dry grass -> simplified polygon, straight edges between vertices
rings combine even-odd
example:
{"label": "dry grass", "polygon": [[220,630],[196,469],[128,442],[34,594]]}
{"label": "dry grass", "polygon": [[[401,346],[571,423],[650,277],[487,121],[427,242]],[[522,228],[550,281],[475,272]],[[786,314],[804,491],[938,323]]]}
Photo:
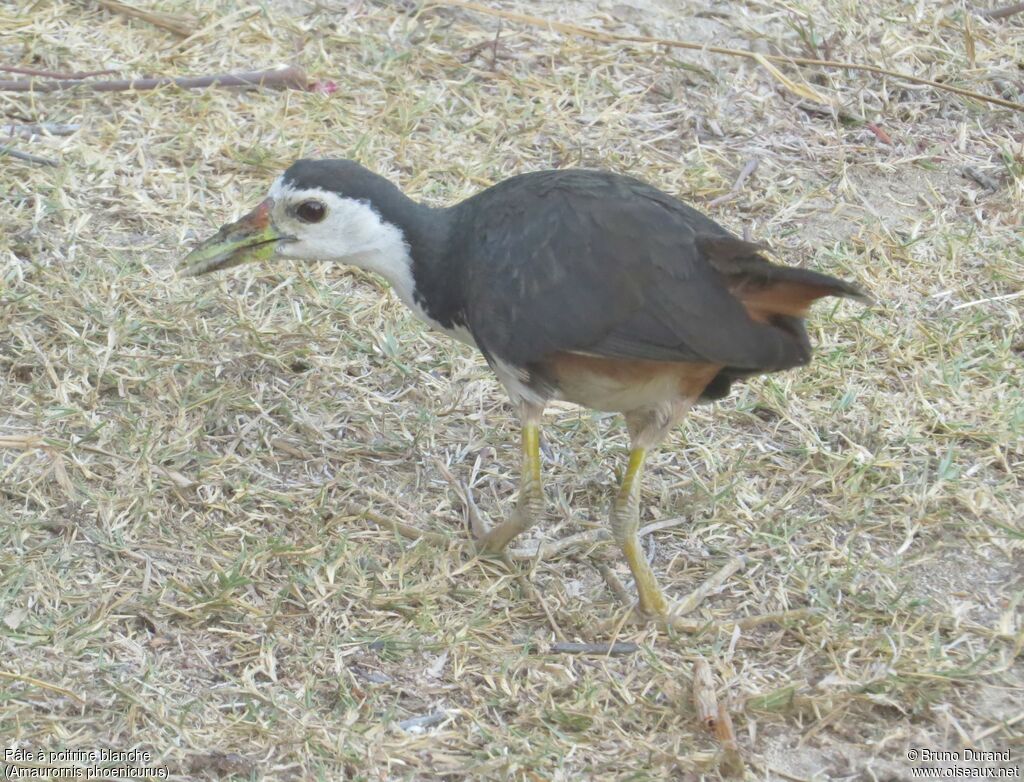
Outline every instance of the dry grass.
{"label": "dry grass", "polygon": [[[838,119],[798,105],[758,64],[697,53],[584,40],[504,22],[463,11],[436,9],[417,15],[367,1],[287,8],[162,1],[151,6],[198,24],[190,39],[77,2],[0,4],[0,62],[59,70],[120,69],[124,75],[209,73],[293,62],[340,87],[335,94],[253,91],[0,95],[3,122],[81,123],[75,135],[11,141],[18,149],[61,160],[57,169],[4,158],[0,175],[0,729],[8,747],[149,749],[176,779],[676,779],[716,772],[716,743],[699,722],[690,694],[694,660],[705,657],[733,714],[744,762],[760,779],[907,778],[906,748],[975,745],[1021,754],[1024,414],[1020,379],[1024,354],[1024,117],[945,94],[853,73],[801,72],[842,110]],[[670,594],[681,598],[741,552],[749,561],[692,614],[709,628],[691,636],[614,625],[624,614],[601,571],[630,583],[623,562],[604,544],[509,568],[467,552],[463,503],[445,473],[471,485],[479,506],[497,518],[514,492],[517,432],[502,392],[475,354],[423,331],[374,278],[332,266],[246,268],[203,281],[177,279],[170,266],[193,241],[253,204],[279,169],[300,155],[354,156],[429,202],[451,202],[516,171],[583,164],[633,172],[705,208],[726,224],[772,242],[781,256],[859,281],[881,306],[821,308],[809,324],[819,352],[812,368],[748,383],[724,402],[701,409],[650,465],[645,520],[688,518],[651,536],[656,568]],[[545,1],[503,5],[616,32],[653,34],[765,51],[875,62],[1020,101],[1021,17],[964,24],[962,4],[867,1],[650,5]],[[551,516],[534,537],[549,541],[602,524],[626,439],[617,419],[560,407],[549,417],[545,468]],[[640,651],[618,657],[553,655],[547,644],[559,639],[637,642]],[[435,533],[432,542],[411,542],[361,516],[363,510]],[[732,621],[803,607],[820,613],[791,625]],[[967,167],[996,183],[994,193],[963,172]]]}

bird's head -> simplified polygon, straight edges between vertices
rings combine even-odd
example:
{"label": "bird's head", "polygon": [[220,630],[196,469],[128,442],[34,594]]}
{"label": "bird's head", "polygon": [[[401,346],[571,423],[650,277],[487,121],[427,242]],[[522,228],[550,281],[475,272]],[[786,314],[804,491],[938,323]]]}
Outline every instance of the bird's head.
{"label": "bird's head", "polygon": [[382,216],[382,210],[390,212],[400,209],[402,202],[412,203],[387,180],[348,160],[299,160],[276,179],[264,200],[245,216],[220,228],[218,232],[195,248],[179,265],[179,272],[188,275],[200,275],[250,262],[274,259],[331,260],[352,264],[388,275],[393,266],[407,264],[408,250],[401,229]]}

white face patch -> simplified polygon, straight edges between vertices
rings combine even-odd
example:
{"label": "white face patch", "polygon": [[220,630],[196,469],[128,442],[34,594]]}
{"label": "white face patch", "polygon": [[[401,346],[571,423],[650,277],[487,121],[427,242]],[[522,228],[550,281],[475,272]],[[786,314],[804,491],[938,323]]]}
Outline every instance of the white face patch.
{"label": "white face patch", "polygon": [[[304,260],[328,260],[358,267],[379,274],[389,282],[400,299],[417,317],[432,328],[467,344],[476,344],[465,328],[446,329],[428,316],[413,296],[414,282],[409,247],[401,230],[381,217],[368,202],[342,197],[335,193],[317,188],[299,189],[287,184],[283,176],[275,180],[268,194],[274,201],[271,218],[279,233],[294,239],[276,244],[277,257]],[[319,202],[325,209],[324,218],[317,222],[303,221],[300,217],[302,204],[307,201]]]}
{"label": "white face patch", "polygon": [[[354,266],[380,274],[389,282],[406,305],[413,307],[413,289],[412,262],[408,246],[400,229],[391,223],[384,221],[368,202],[342,197],[335,193],[317,188],[299,189],[291,187],[280,176],[273,184],[268,194],[274,201],[271,218],[278,231],[291,239],[277,244],[277,257],[304,260],[330,260]],[[300,220],[301,206],[306,201],[319,202],[325,209],[324,217],[318,223]]]}

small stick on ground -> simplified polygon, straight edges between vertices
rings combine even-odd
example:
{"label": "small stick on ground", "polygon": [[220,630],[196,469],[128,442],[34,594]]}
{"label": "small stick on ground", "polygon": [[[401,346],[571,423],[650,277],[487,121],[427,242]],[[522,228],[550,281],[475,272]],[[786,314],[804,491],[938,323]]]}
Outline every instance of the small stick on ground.
{"label": "small stick on ground", "polygon": [[973,738],[972,743],[976,746],[984,739],[1002,730],[1007,730],[1020,722],[1024,721],[1024,711],[1009,720],[999,722],[983,731]]}
{"label": "small stick on ground", "polygon": [[542,595],[538,592],[525,573],[519,571],[506,556],[502,558],[510,570],[515,573],[515,577],[528,601],[538,603],[546,617],[551,628],[560,642],[564,642],[566,637],[554,615]]}
{"label": "small stick on ground", "polygon": [[613,656],[632,654],[639,650],[639,645],[629,642],[593,643],[571,642],[558,642],[551,645],[549,651],[556,654],[589,654]]}
{"label": "small stick on ground", "polygon": [[1024,290],[1015,292],[961,303],[951,308],[951,311],[956,311],[962,309],[992,302],[1012,300],[1024,296]]}
{"label": "small stick on ground", "polygon": [[388,518],[368,510],[353,508],[349,511],[351,515],[366,519],[381,527],[389,529],[410,540],[423,540],[440,545],[445,545],[449,544],[449,539],[442,534],[423,530],[408,524]]}
{"label": "small stick on ground", "polygon": [[718,702],[718,717],[715,734],[721,746],[720,767],[724,774],[742,778],[745,773],[745,765],[741,756],[728,705],[728,700]]}
{"label": "small stick on ground", "polygon": [[734,557],[703,583],[688,595],[673,608],[673,616],[683,616],[693,611],[712,593],[722,586],[727,579],[745,566],[745,559],[741,557]]}
{"label": "small stick on ground", "polygon": [[965,166],[962,170],[963,174],[990,191],[995,192],[999,190],[1000,186],[999,182],[989,175],[972,166]]}
{"label": "small stick on ground", "polygon": [[627,590],[618,577],[606,563],[598,563],[597,568],[611,591],[623,606],[630,606],[633,602]]}
{"label": "small stick on ground", "polygon": [[716,198],[709,202],[709,206],[715,206],[728,201],[737,196],[741,191],[747,179],[757,168],[759,164],[759,158],[754,157],[746,163],[729,191],[725,194]]}
{"label": "small stick on ground", "polygon": [[745,771],[727,704],[718,700],[711,665],[701,656],[694,664],[693,685],[693,696],[698,719],[710,733],[716,737],[720,746],[719,766],[722,772],[728,775],[742,776]]}
{"label": "small stick on ground", "polygon": [[0,146],[0,156],[9,156],[16,159],[35,164],[53,167],[59,167],[59,162],[54,160],[19,151],[7,146]]}
{"label": "small stick on ground", "polygon": [[1009,17],[1016,14],[1024,12],[1024,2],[988,10],[979,10],[977,15],[990,19],[1000,19]]}
{"label": "small stick on ground", "polygon": [[836,107],[823,106],[806,101],[799,101],[792,105],[808,114],[825,117],[831,119],[837,119],[847,122],[856,123],[860,123],[864,121],[845,111]]}
{"label": "small stick on ground", "polygon": [[539,544],[529,547],[510,549],[507,553],[510,559],[517,560],[543,560],[552,558],[569,549],[586,547],[611,539],[611,534],[609,530],[602,528],[598,528],[569,535],[552,542]]}
{"label": "small stick on ground", "polygon": [[[589,546],[612,539],[609,529],[601,527],[570,535],[551,543],[541,544],[528,548],[512,549],[507,552],[509,557],[514,560],[533,559],[549,559],[573,548]],[[641,528],[638,532],[638,536],[642,538],[657,531],[678,526],[686,522],[686,517],[675,517],[653,522]]]}
{"label": "small stick on ground", "polygon": [[9,124],[0,126],[0,135],[29,138],[46,135],[59,136],[68,136],[78,131],[83,126],[79,124],[45,123],[21,124]]}
{"label": "small stick on ground", "polygon": [[[936,90],[948,92],[1024,112],[1024,104],[983,94],[949,84],[869,64],[767,54],[706,44],[641,35],[627,35],[608,33],[590,28],[531,15],[491,8],[471,0],[433,0],[429,5],[459,7],[482,14],[601,41],[644,43],[707,52],[757,61],[762,65],[773,62],[785,64],[867,72],[899,79],[907,82],[926,85]],[[1008,16],[1011,12],[1007,9],[1003,9]]]}
{"label": "small stick on ground", "polygon": [[142,20],[158,28],[167,30],[179,36],[186,37],[192,34],[194,25],[193,21],[186,17],[179,15],[162,12],[156,12],[138,8],[118,0],[97,0],[98,5],[111,12],[119,13],[125,16]]}
{"label": "small stick on ground", "polygon": [[718,709],[717,697],[712,672],[709,664],[703,657],[699,657],[694,664],[693,675],[693,697],[698,719],[708,731],[713,732],[717,721]]}
{"label": "small stick on ground", "polygon": [[85,700],[74,692],[68,689],[44,681],[33,677],[4,671],[0,671],[0,679],[4,679],[23,682],[30,685],[62,694],[73,699],[81,704],[86,704]]}
{"label": "small stick on ground", "polygon": [[397,723],[397,727],[402,730],[407,732],[418,731],[437,725],[445,721],[448,717],[447,712],[435,712],[435,713],[409,718],[401,721]]}
{"label": "small stick on ground", "polygon": [[163,77],[99,81],[62,80],[49,82],[33,80],[0,81],[0,91],[48,93],[73,88],[78,88],[97,92],[144,91],[172,85],[185,89],[213,87],[276,87],[303,90],[308,89],[309,81],[304,71],[294,66],[281,66],[268,70],[189,77]]}
{"label": "small stick on ground", "polygon": [[43,446],[43,439],[37,435],[0,435],[0,448],[20,449],[27,450]]}
{"label": "small stick on ground", "polygon": [[816,609],[808,607],[746,617],[737,621],[733,624],[744,630],[753,628],[768,623],[784,624],[795,621],[809,619],[818,617],[821,613]]}
{"label": "small stick on ground", "polygon": [[104,75],[109,75],[118,72],[112,69],[80,72],[61,72],[15,66],[0,66],[0,71],[51,79],[64,80],[79,80]]}

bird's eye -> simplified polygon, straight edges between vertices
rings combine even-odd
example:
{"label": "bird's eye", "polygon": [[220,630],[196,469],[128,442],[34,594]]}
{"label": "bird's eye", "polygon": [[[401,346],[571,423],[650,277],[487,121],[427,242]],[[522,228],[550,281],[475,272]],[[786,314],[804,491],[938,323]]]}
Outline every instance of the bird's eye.
{"label": "bird's eye", "polygon": [[323,220],[326,215],[326,208],[323,202],[311,199],[299,203],[295,210],[296,215],[302,222],[309,223],[317,223]]}

